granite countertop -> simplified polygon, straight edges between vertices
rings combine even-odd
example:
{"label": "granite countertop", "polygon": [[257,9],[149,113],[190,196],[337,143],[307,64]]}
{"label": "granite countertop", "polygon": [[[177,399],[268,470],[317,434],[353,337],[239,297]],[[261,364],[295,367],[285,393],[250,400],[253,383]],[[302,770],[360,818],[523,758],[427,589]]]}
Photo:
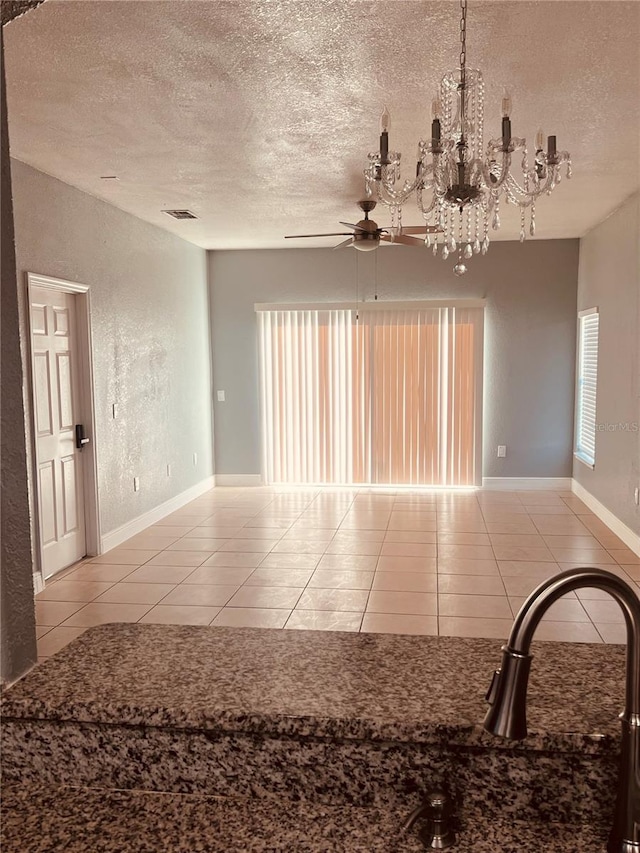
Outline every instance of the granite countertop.
{"label": "granite countertop", "polygon": [[544,642],[535,645],[528,705],[529,737],[519,744],[492,737],[480,728],[487,707],[483,698],[500,659],[500,641],[441,637],[184,626],[113,624],[90,629],[56,655],[36,668],[4,694],[2,705],[3,718],[68,721],[152,727],[159,726],[215,732],[243,732],[275,735],[485,745],[492,748],[594,752],[619,748],[618,715],[623,705],[625,648],[618,646]]}
{"label": "granite countertop", "polygon": [[[404,837],[400,830],[406,814],[352,806],[317,806],[311,803],[280,803],[272,799],[244,800],[161,793],[44,786],[7,786],[3,791],[2,848],[5,853],[209,853],[389,853],[418,853],[425,850],[417,835],[418,824]],[[530,824],[510,821],[494,821],[461,828],[455,848],[456,853],[582,853],[604,853],[605,832],[591,827],[549,823]]]}

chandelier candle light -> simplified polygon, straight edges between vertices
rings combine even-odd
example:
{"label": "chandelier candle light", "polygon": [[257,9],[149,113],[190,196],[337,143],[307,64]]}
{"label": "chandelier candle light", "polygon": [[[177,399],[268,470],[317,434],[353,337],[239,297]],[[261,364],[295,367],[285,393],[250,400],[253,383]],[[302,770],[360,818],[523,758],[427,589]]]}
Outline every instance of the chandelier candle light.
{"label": "chandelier candle light", "polygon": [[[485,149],[483,139],[484,109],[484,84],[481,71],[466,68],[466,32],[467,0],[461,0],[460,38],[461,42],[460,67],[442,77],[440,89],[432,104],[431,138],[419,141],[415,179],[401,182],[401,154],[389,149],[390,114],[385,106],[381,119],[380,151],[368,155],[369,164],[365,171],[366,193],[391,208],[392,234],[402,235],[402,207],[415,192],[418,208],[427,224],[434,225],[443,232],[439,242],[437,234],[427,233],[425,242],[437,254],[440,247],[442,259],[457,251],[456,275],[463,275],[467,272],[466,260],[479,253],[486,254],[490,244],[489,229],[500,229],[500,201],[516,205],[520,211],[520,242],[535,234],[535,199],[544,194],[549,195],[561,180],[561,166],[566,163],[566,177],[571,178],[571,160],[568,151],[557,151],[555,135],[547,137],[545,152],[543,131],[538,131],[535,142],[535,153],[531,164],[526,139],[511,136],[511,99],[506,91],[502,99],[502,117],[501,136],[490,140]],[[521,152],[521,179],[516,181],[511,166]]]}

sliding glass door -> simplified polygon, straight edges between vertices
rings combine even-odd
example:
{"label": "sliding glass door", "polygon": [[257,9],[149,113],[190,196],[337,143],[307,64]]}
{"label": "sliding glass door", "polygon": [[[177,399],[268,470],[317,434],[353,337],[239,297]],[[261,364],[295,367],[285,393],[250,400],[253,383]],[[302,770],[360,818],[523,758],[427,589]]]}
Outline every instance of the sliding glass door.
{"label": "sliding glass door", "polygon": [[481,395],[483,312],[481,307],[417,304],[375,304],[355,309],[341,307],[259,311],[263,450],[265,482],[279,483],[470,485],[480,481]]}

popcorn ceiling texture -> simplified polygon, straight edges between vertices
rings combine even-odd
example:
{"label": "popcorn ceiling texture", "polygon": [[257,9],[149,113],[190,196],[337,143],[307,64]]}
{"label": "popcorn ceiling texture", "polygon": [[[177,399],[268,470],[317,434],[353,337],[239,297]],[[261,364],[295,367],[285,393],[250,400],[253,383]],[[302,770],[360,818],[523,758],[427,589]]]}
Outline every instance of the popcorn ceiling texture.
{"label": "popcorn ceiling texture", "polygon": [[[417,140],[429,130],[431,97],[443,73],[457,64],[459,53],[459,8],[452,2],[372,2],[297,0],[234,2],[47,2],[34,13],[14,22],[7,34],[8,72],[13,156],[206,248],[284,247],[283,234],[335,231],[339,220],[352,218],[354,202],[363,194],[362,172],[368,152],[377,146],[380,114],[385,102],[391,110],[391,146],[402,152],[407,176],[412,173]],[[572,151],[576,176],[538,204],[538,238],[579,237],[601,220],[638,186],[638,149],[637,46],[639,39],[640,4],[633,2],[470,2],[468,14],[468,63],[484,72],[487,89],[485,119],[486,138],[499,134],[501,89],[508,85],[513,99],[513,130],[532,144],[537,128],[557,135],[559,147]],[[517,239],[520,225],[515,209],[503,205],[500,239]],[[196,222],[173,222],[160,210],[187,207],[201,218]],[[417,224],[419,216],[408,207],[404,224]],[[104,174],[118,174],[120,182],[99,181]]]}

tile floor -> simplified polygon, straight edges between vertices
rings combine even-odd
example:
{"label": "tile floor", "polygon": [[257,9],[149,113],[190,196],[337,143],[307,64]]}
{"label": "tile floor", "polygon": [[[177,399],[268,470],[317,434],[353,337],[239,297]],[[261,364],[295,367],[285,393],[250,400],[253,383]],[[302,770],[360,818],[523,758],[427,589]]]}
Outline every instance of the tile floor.
{"label": "tile floor", "polygon": [[[245,626],[506,638],[514,616],[526,596],[540,581],[565,568],[588,565],[610,569],[640,589],[640,559],[581,502],[569,492],[431,491],[383,491],[363,489],[283,489],[216,488],[101,557],[89,558],[57,575],[35,599],[40,660],[53,654],[90,626],[108,622]],[[624,641],[624,621],[616,603],[597,590],[582,590],[555,603],[537,633],[539,639],[602,643]]]}

